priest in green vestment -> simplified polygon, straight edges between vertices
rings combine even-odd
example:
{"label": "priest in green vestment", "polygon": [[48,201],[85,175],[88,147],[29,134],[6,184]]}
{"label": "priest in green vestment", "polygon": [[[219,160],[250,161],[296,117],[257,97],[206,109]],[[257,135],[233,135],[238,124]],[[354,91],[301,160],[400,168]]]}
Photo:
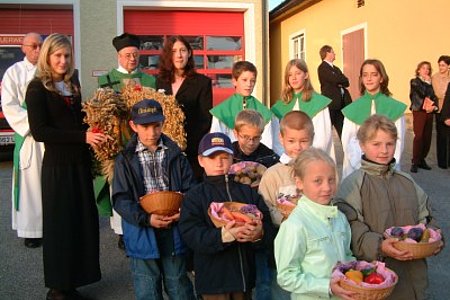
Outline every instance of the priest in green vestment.
{"label": "priest in green vestment", "polygon": [[[116,92],[120,93],[121,89],[132,81],[136,84],[147,87],[156,88],[156,78],[143,72],[139,67],[139,55],[140,41],[138,36],[128,33],[124,33],[116,37],[111,41],[117,52],[118,66],[116,69],[112,69],[109,73],[98,78],[98,83],[99,87],[112,87]],[[116,234],[122,235],[121,217],[112,209],[110,201],[110,188],[104,176],[95,177],[94,184],[94,189],[98,208],[101,215],[112,215],[111,220],[111,226]]]}

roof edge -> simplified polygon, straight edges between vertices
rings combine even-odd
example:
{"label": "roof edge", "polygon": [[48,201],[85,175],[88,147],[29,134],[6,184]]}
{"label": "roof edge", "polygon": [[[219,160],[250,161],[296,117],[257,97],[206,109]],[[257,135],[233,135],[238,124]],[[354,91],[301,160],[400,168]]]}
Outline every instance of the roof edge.
{"label": "roof edge", "polygon": [[275,21],[281,18],[286,17],[295,13],[301,10],[303,10],[323,0],[285,0],[269,12],[269,22]]}

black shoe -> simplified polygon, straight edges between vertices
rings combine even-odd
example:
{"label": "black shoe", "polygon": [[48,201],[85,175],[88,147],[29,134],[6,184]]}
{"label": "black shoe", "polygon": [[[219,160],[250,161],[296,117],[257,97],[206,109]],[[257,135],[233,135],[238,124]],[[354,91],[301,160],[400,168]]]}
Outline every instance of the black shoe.
{"label": "black shoe", "polygon": [[46,296],[46,300],[68,300],[69,298],[67,294],[61,291],[54,289],[50,289],[47,294]]}
{"label": "black shoe", "polygon": [[67,294],[68,298],[68,299],[73,300],[92,300],[94,299],[89,297],[81,295],[77,290],[73,290]]}
{"label": "black shoe", "polygon": [[125,250],[125,244],[123,239],[123,235],[119,235],[118,244],[118,248],[122,250]]}
{"label": "black shoe", "polygon": [[417,173],[418,171],[418,166],[413,164],[411,167],[410,172],[413,173]]}
{"label": "black shoe", "polygon": [[37,248],[41,246],[42,244],[42,238],[26,238],[25,237],[24,242],[25,247],[30,248]]}
{"label": "black shoe", "polygon": [[431,170],[432,168],[427,164],[425,160],[424,160],[417,166],[420,168],[426,170]]}

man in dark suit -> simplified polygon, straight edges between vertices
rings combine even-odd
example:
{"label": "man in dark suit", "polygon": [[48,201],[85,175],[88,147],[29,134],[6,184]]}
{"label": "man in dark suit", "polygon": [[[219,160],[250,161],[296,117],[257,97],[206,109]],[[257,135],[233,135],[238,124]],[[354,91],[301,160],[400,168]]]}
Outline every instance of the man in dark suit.
{"label": "man in dark suit", "polygon": [[349,81],[339,68],[333,65],[333,61],[335,60],[335,53],[331,46],[325,45],[320,50],[320,54],[322,61],[318,68],[318,75],[321,86],[321,94],[333,100],[329,106],[329,109],[331,121],[340,138],[341,136],[344,117],[341,110],[343,108],[352,101],[351,97],[347,89],[349,86]]}

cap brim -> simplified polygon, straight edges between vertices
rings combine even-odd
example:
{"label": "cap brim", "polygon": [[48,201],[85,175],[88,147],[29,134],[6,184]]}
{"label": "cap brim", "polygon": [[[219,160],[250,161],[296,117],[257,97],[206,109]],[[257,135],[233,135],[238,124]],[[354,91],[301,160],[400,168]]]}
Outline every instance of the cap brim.
{"label": "cap brim", "polygon": [[214,153],[220,151],[222,151],[233,155],[234,154],[232,149],[231,149],[224,147],[217,146],[209,149],[201,153],[202,156],[209,156]]}
{"label": "cap brim", "polygon": [[138,118],[135,120],[133,120],[134,123],[139,125],[153,123],[162,122],[166,119],[165,118],[164,116],[147,116],[149,117],[144,117]]}

